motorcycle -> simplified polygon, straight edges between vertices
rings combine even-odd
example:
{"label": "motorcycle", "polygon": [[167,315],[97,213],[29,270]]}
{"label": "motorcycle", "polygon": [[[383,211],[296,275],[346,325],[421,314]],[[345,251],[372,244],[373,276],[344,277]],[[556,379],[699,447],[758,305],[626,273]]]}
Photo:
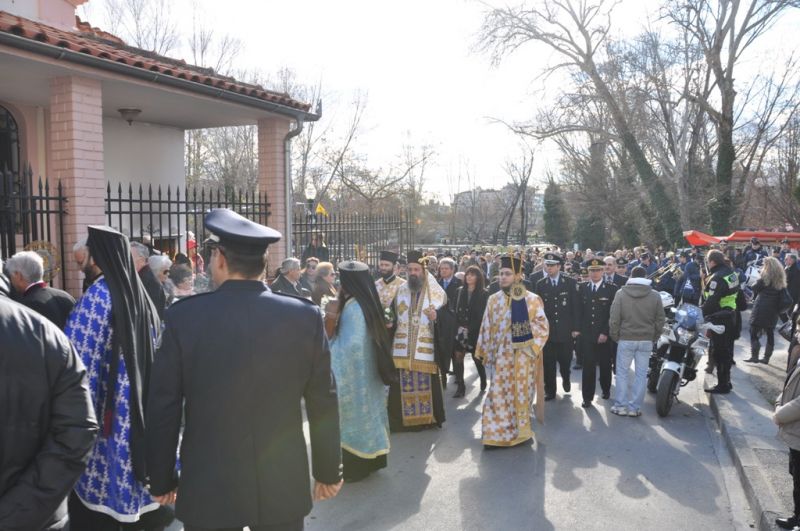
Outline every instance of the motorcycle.
{"label": "motorcycle", "polygon": [[761,277],[761,268],[763,265],[763,259],[759,258],[748,263],[743,273],[744,279],[742,283],[742,289],[746,297],[749,306],[753,301],[753,288]]}
{"label": "motorcycle", "polygon": [[683,304],[679,309],[672,309],[674,319],[665,324],[662,334],[657,343],[655,352],[650,361],[647,380],[648,390],[656,395],[656,408],[659,416],[664,417],[668,415],[681,389],[697,377],[697,368],[701,360],[708,352],[709,340],[706,336],[707,332],[722,334],[725,330],[725,325],[715,325],[704,322],[701,309],[695,305]]}

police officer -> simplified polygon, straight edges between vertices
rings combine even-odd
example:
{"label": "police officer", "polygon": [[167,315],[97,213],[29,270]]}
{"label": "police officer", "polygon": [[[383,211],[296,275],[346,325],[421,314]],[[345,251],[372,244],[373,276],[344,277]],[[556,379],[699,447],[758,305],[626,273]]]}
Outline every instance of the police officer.
{"label": "police officer", "polygon": [[589,275],[589,281],[578,285],[578,300],[580,321],[579,336],[583,357],[582,388],[583,401],[582,407],[587,408],[591,406],[595,395],[598,366],[603,400],[610,397],[612,357],[614,351],[609,332],[610,308],[618,288],[615,284],[608,282],[604,279],[604,262],[596,257],[584,263]]}
{"label": "police officer", "polygon": [[735,316],[737,295],[740,289],[738,276],[732,268],[726,265],[724,254],[718,250],[712,250],[707,255],[706,260],[709,273],[705,283],[702,308],[704,319],[714,324],[721,324],[725,326],[725,332],[721,334],[712,334],[711,343],[717,368],[718,384],[711,389],[705,389],[708,393],[727,394],[732,388],[730,374],[733,358]]}
{"label": "police officer", "polygon": [[701,276],[700,267],[697,263],[693,254],[685,250],[679,254],[679,267],[681,271],[681,275],[676,284],[673,295],[675,300],[684,302],[695,305],[699,302],[701,289]]}
{"label": "police officer", "polygon": [[578,336],[578,325],[577,286],[574,280],[561,273],[562,257],[555,253],[549,252],[544,255],[544,260],[546,276],[537,282],[535,291],[543,300],[545,313],[549,323],[549,336],[544,348],[544,370],[545,400],[553,400],[556,395],[556,367],[557,363],[562,379],[562,386],[565,393],[571,392],[570,367],[572,357],[573,339]]}
{"label": "police officer", "polygon": [[[619,260],[612,256],[607,256],[603,258],[604,268],[603,281],[608,284],[614,284],[618,288],[624,285],[627,281],[627,277],[617,274],[618,261]],[[623,268],[628,263],[624,261]]]}
{"label": "police officer", "polygon": [[[315,500],[335,497],[341,485],[341,462],[338,402],[321,315],[314,303],[294,296],[272,293],[262,280],[268,245],[281,239],[279,232],[255,223],[227,209],[213,209],[204,222],[211,235],[205,244],[211,247],[210,271],[217,290],[180,300],[167,310],[162,342],[152,366],[146,422],[147,461],[151,484],[149,491],[158,500],[178,488],[176,513],[188,531],[238,528],[300,530],[312,504],[301,403],[304,399],[309,424]],[[183,408],[187,414],[181,445],[181,473],[178,481],[175,465]]]}

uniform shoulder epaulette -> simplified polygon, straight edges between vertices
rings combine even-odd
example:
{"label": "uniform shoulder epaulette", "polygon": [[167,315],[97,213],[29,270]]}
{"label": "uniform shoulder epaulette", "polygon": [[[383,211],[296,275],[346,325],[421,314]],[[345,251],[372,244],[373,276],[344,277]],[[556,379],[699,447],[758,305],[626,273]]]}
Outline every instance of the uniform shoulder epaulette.
{"label": "uniform shoulder epaulette", "polygon": [[306,303],[316,306],[316,303],[309,299],[296,295],[288,293],[275,291],[271,291],[271,293],[282,296],[305,302]]}
{"label": "uniform shoulder epaulette", "polygon": [[212,290],[208,291],[194,294],[187,297],[181,298],[175,301],[170,304],[169,308],[171,308],[182,303],[186,301],[194,300],[194,299],[213,294],[216,291]]}

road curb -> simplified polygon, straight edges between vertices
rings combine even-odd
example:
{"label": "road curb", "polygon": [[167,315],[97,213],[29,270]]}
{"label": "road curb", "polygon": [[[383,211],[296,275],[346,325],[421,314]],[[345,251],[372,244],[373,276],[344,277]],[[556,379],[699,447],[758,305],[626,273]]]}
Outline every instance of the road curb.
{"label": "road curb", "polygon": [[[788,469],[775,466],[766,466],[757,456],[757,450],[789,452],[787,448],[776,437],[776,428],[771,419],[772,406],[763,398],[749,377],[734,368],[732,376],[734,391],[727,395],[709,394],[709,404],[726,445],[734,463],[745,494],[750,505],[757,528],[762,531],[774,531],[779,529],[774,522],[776,517],[791,514],[792,508],[786,506],[775,492],[769,477],[773,474],[788,474]],[[707,376],[706,388],[713,386],[715,379]]]}

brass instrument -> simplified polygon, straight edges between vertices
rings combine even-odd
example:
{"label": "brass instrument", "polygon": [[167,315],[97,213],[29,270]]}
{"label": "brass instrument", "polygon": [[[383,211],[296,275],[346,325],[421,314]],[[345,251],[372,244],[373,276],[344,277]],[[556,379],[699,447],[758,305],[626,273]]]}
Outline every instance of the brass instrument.
{"label": "brass instrument", "polygon": [[683,274],[683,272],[680,268],[678,263],[672,263],[666,268],[667,269],[655,278],[655,283],[659,283],[663,277],[670,275],[676,280],[680,279]]}

